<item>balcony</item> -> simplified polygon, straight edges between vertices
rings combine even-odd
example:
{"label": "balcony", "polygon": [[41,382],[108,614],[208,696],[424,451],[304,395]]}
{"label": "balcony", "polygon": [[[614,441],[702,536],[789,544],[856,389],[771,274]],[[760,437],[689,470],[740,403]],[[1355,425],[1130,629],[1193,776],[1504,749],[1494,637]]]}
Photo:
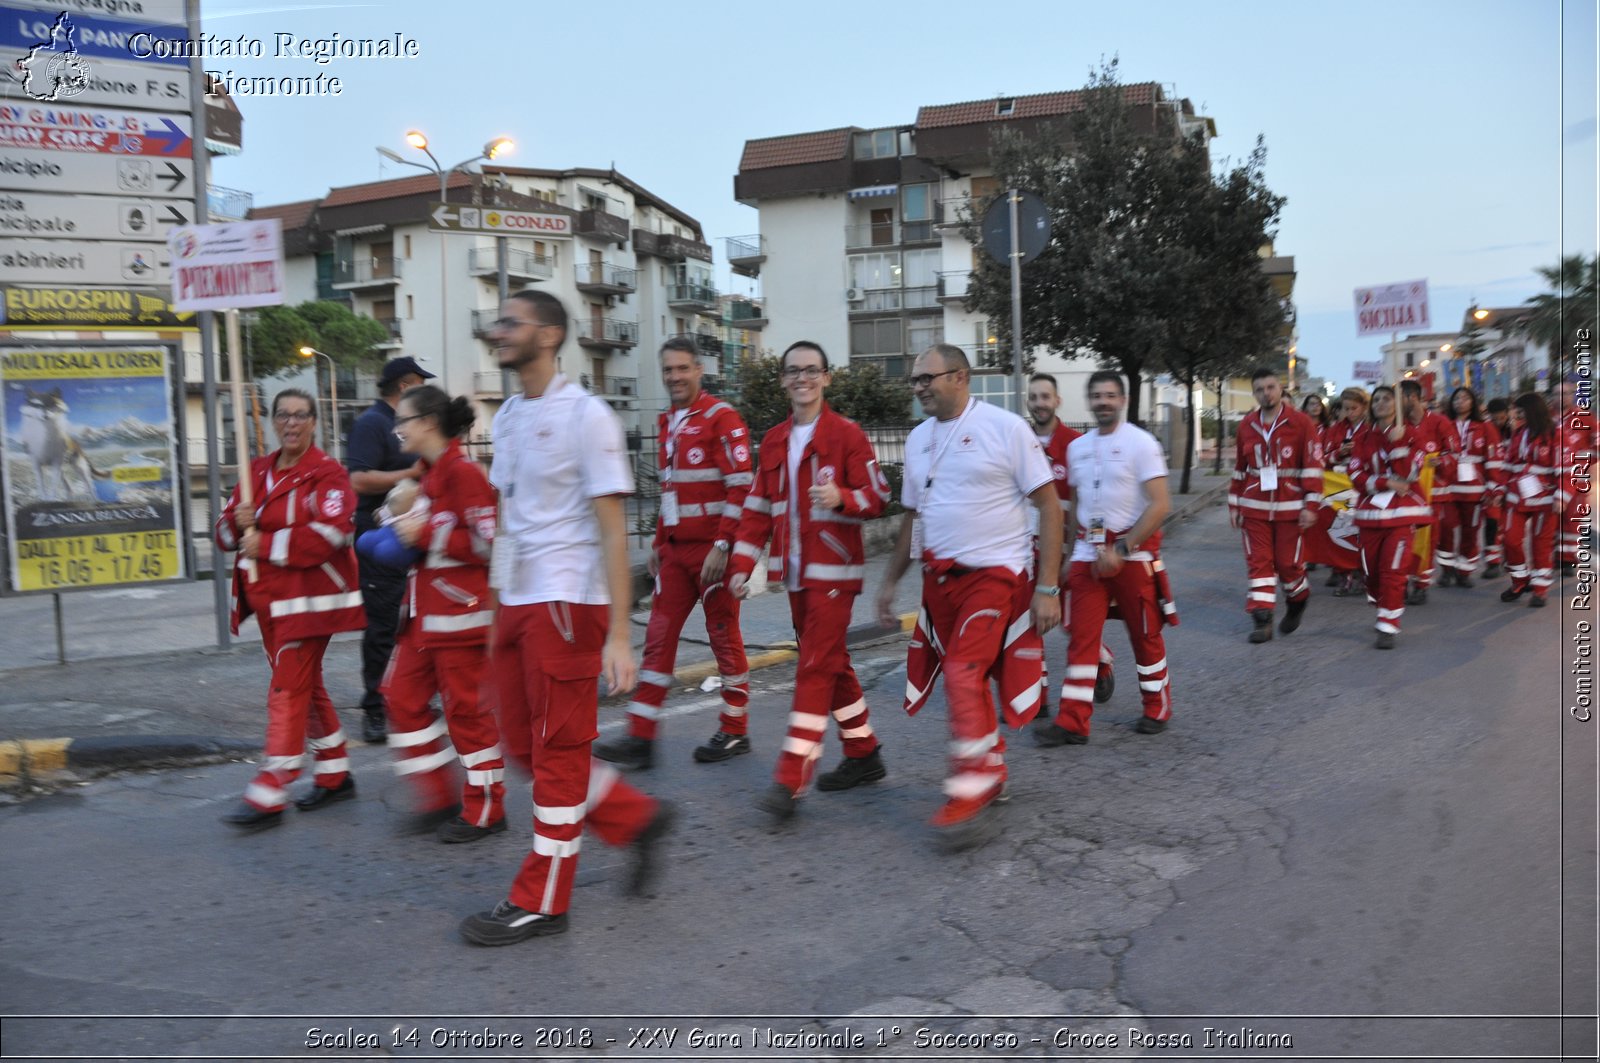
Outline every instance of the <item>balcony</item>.
{"label": "balcony", "polygon": [[479,396],[502,398],[506,396],[505,372],[497,370],[479,370],[474,372],[474,393]]}
{"label": "balcony", "polygon": [[937,274],[937,298],[940,303],[947,305],[956,305],[964,303],[968,295],[972,270],[941,272]]}
{"label": "balcony", "polygon": [[580,292],[595,295],[620,295],[634,293],[637,289],[637,270],[618,266],[610,263],[582,263],[575,265],[576,285]]}
{"label": "balcony", "polygon": [[375,257],[339,261],[335,263],[333,282],[334,288],[342,290],[365,288],[390,287],[397,283],[402,273],[402,260],[394,257]]}
{"label": "balcony", "polygon": [[[552,256],[543,256],[521,249],[507,248],[507,275],[509,280],[548,280],[554,276],[554,260]],[[471,249],[469,257],[469,270],[474,275],[484,277],[497,277],[499,269],[495,247],[476,247]]]}
{"label": "balcony", "polygon": [[976,369],[1009,369],[1011,362],[1011,347],[998,343],[957,345],[967,356],[972,367]]}
{"label": "balcony", "polygon": [[939,212],[936,216],[935,226],[941,229],[955,229],[970,220],[974,220],[975,205],[980,202],[969,195],[947,197],[939,202]]}
{"label": "balcony", "polygon": [[702,355],[720,359],[724,350],[725,345],[723,340],[716,336],[704,333],[685,333],[672,335],[671,339],[685,339],[694,343],[698,352]]}
{"label": "balcony", "polygon": [[728,304],[728,323],[734,328],[756,331],[763,329],[768,322],[763,304],[748,300],[735,299]]}
{"label": "balcony", "polygon": [[500,317],[500,311],[497,307],[490,309],[474,309],[471,313],[471,324],[474,337],[481,338],[488,338],[496,320]]}
{"label": "balcony", "polygon": [[389,331],[389,338],[375,345],[382,348],[392,348],[402,346],[403,329],[401,319],[393,317],[375,319]]}
{"label": "balcony", "polygon": [[758,235],[749,236],[731,237],[725,238],[725,254],[731,270],[735,273],[754,278],[759,276],[760,266],[767,258],[765,237]]}
{"label": "balcony", "polygon": [[620,244],[628,241],[630,233],[628,219],[599,208],[590,208],[579,212],[573,229],[577,236],[606,241],[614,241]]}
{"label": "balcony", "polygon": [[901,229],[899,223],[893,221],[874,224],[847,226],[845,232],[846,251],[897,246],[901,240]]}
{"label": "balcony", "polygon": [[712,286],[701,284],[674,284],[667,287],[667,304],[675,309],[691,309],[699,311],[713,311],[717,309],[719,294]]}
{"label": "balcony", "polygon": [[638,398],[638,378],[607,375],[594,382],[586,374],[581,377],[581,383],[595,394],[604,398]]}
{"label": "balcony", "polygon": [[607,318],[578,319],[576,326],[578,334],[577,339],[581,346],[598,349],[628,349],[637,345],[639,337],[639,327],[636,322]]}
{"label": "balcony", "polygon": [[901,222],[901,239],[904,244],[937,243],[942,239],[944,226],[942,204],[934,203],[932,218],[914,221],[908,220]]}

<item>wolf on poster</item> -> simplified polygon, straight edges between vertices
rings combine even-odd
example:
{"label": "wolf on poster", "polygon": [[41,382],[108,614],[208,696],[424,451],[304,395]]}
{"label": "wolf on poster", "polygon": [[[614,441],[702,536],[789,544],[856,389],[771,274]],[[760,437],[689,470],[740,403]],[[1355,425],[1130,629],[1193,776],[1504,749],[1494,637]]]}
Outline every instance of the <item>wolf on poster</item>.
{"label": "wolf on poster", "polygon": [[0,385],[4,406],[3,483],[11,589],[20,592],[91,588],[186,578],[176,424],[171,377],[172,351],[166,346],[41,346],[0,346]]}

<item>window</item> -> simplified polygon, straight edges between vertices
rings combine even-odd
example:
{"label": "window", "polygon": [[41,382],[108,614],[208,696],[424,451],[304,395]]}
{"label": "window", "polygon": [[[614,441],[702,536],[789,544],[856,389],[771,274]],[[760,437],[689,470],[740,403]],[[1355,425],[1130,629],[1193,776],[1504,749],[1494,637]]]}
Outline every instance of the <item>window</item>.
{"label": "window", "polygon": [[978,372],[971,374],[970,381],[971,396],[980,400],[1010,410],[1015,406],[1011,374]]}
{"label": "window", "polygon": [[851,357],[896,354],[903,354],[902,322],[898,319],[860,321],[851,323]]}
{"label": "window", "polygon": [[906,222],[925,222],[931,220],[933,215],[932,202],[933,204],[932,184],[912,184],[902,187],[902,219]]}
{"label": "window", "polygon": [[1405,367],[1412,368],[1414,364],[1415,353],[1411,351],[1407,351],[1405,357]]}
{"label": "window", "polygon": [[896,130],[889,129],[855,134],[853,140],[853,156],[858,159],[891,158],[896,156],[901,139]]}
{"label": "window", "polygon": [[997,116],[1008,116],[1013,114],[1015,109],[1015,100],[1010,98],[1003,98],[996,101],[996,105],[995,112]]}
{"label": "window", "polygon": [[408,234],[404,236],[404,257],[409,260],[412,256],[411,236]]}
{"label": "window", "polygon": [[899,288],[901,268],[899,252],[849,256],[848,261],[848,286],[865,290]]}
{"label": "window", "polygon": [[907,320],[907,350],[912,353],[919,354],[935,344],[943,342],[944,336],[942,318],[934,317],[918,317]]}
{"label": "window", "polygon": [[925,308],[937,305],[937,271],[940,264],[940,253],[937,249],[905,252],[903,280],[904,294],[904,305],[909,308]]}
{"label": "window", "polygon": [[406,297],[406,315],[407,319],[412,319],[414,316],[414,297],[409,294]]}

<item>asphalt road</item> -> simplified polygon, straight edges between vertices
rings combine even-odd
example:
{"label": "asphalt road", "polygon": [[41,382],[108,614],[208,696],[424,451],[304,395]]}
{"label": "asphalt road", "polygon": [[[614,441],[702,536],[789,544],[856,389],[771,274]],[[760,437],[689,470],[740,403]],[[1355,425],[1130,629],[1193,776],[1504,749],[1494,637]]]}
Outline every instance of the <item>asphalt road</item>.
{"label": "asphalt road", "polygon": [[[624,856],[589,839],[569,934],[494,951],[468,948],[454,934],[457,920],[500,899],[528,841],[529,797],[518,789],[511,832],[462,848],[392,834],[405,803],[378,749],[353,749],[361,797],[256,836],[234,837],[216,822],[250,775],[243,763],[119,776],[0,809],[3,1054],[232,1058],[471,1058],[490,1055],[553,1058],[701,1058],[1306,1057],[1594,1058],[1595,728],[1566,714],[1566,611],[1499,604],[1496,586],[1435,591],[1430,605],[1408,610],[1398,650],[1373,650],[1370,606],[1317,596],[1299,633],[1249,647],[1238,541],[1215,509],[1167,540],[1183,625],[1168,632],[1176,718],[1165,735],[1136,735],[1137,690],[1125,636],[1114,630],[1119,687],[1085,747],[1038,750],[1025,733],[1011,739],[1012,798],[1002,835],[978,851],[948,857],[930,845],[925,823],[939,803],[946,739],[942,694],[914,720],[898,711],[904,676],[899,647],[857,656],[891,774],[878,786],[808,797],[794,822],[775,828],[752,805],[781,743],[792,668],[758,672],[751,707],[756,754],[721,765],[693,765],[688,752],[715,727],[715,702],[700,692],[676,692],[657,768],[639,781],[684,812],[657,896],[627,901],[616,890]],[[21,1013],[155,1017],[19,1019]],[[1059,669],[1065,643],[1056,635],[1048,652]]]}

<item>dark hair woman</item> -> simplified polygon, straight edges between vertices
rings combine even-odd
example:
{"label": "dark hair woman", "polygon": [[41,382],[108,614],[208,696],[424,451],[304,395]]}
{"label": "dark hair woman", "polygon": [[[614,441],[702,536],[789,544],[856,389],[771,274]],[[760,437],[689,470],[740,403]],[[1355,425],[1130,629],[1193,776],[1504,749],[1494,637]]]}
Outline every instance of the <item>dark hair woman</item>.
{"label": "dark hair woman", "polygon": [[1497,493],[1502,495],[1506,519],[1503,534],[1506,564],[1512,586],[1501,594],[1501,601],[1514,602],[1531,588],[1530,607],[1543,607],[1553,579],[1554,548],[1558,521],[1566,501],[1561,482],[1555,429],[1544,400],[1538,394],[1526,393],[1514,399],[1511,423],[1514,427],[1506,448],[1504,476]]}
{"label": "dark hair woman", "polygon": [[[396,407],[395,430],[404,451],[418,455],[424,471],[416,485],[402,484],[378,512],[383,528],[362,537],[359,549],[383,563],[409,567],[400,634],[383,686],[396,772],[410,781],[418,796],[408,824],[412,831],[435,830],[441,842],[471,842],[506,829],[503,776],[504,762],[497,723],[480,696],[493,611],[489,593],[489,564],[496,526],[496,496],[485,475],[464,451],[460,441],[476,419],[469,401],[427,384],[406,390]],[[437,693],[444,708],[442,725],[432,717],[428,705]],[[466,772],[463,783],[449,766],[458,756]]]}
{"label": "dark hair woman", "polygon": [[295,804],[306,812],[355,794],[340,722],[322,681],[322,658],[333,633],[362,630],[366,624],[355,555],[350,546],[356,500],[344,467],[312,444],[317,422],[316,402],[309,393],[289,388],[274,396],[271,421],[281,448],[250,463],[252,505],[245,506],[236,487],[214,529],[219,546],[240,555],[234,571],[233,633],[250,614],[255,614],[272,671],[264,761],[237,808],[222,821],[248,832],[277,825],[288,800],[287,786],[298,777],[309,737],[315,786]]}
{"label": "dark hair woman", "polygon": [[1453,475],[1435,486],[1433,501],[1439,516],[1439,541],[1436,557],[1441,570],[1441,587],[1452,583],[1470,589],[1479,561],[1485,496],[1492,466],[1498,470],[1499,437],[1480,412],[1477,397],[1468,387],[1457,387],[1446,401],[1446,413],[1453,421],[1459,446]]}
{"label": "dark hair woman", "polygon": [[1349,463],[1349,475],[1360,496],[1354,511],[1368,596],[1377,606],[1377,649],[1393,649],[1404,610],[1407,575],[1411,564],[1415,526],[1430,521],[1433,513],[1416,485],[1426,455],[1416,444],[1416,430],[1400,415],[1394,388],[1382,385],[1372,392],[1368,430],[1358,434]]}
{"label": "dark hair woman", "polygon": [[1313,392],[1308,394],[1301,400],[1300,411],[1309,415],[1317,425],[1319,431],[1326,430],[1333,420],[1333,415],[1321,394]]}

